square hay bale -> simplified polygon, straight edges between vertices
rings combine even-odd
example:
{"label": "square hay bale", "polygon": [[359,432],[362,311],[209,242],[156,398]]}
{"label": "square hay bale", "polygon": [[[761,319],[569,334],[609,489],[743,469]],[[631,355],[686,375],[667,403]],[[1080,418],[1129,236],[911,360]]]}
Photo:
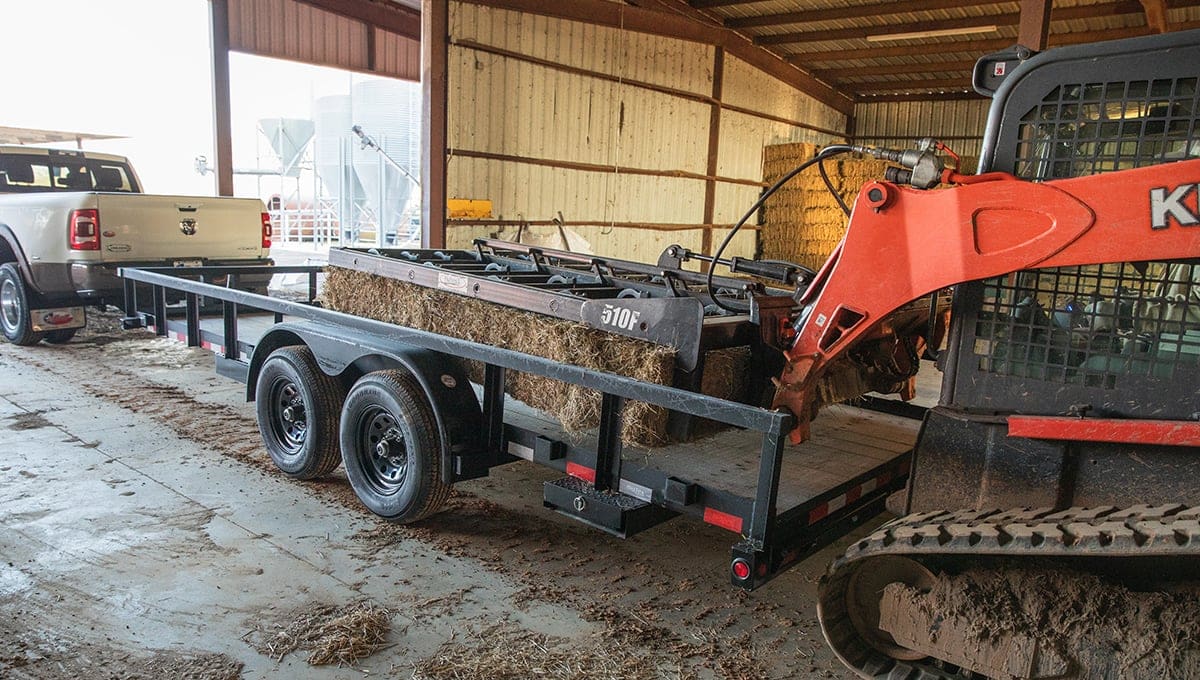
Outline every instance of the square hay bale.
{"label": "square hay bale", "polygon": [[[674,375],[674,349],[639,340],[611,334],[575,323],[346,268],[329,267],[324,285],[323,304],[329,309],[517,351],[586,368],[610,372],[648,382],[671,385]],[[507,394],[559,419],[564,429],[572,433],[599,425],[601,395],[593,390],[535,375],[511,371],[506,373]],[[626,403],[621,437],[625,443],[654,447],[666,443],[667,410],[640,402]],[[482,382],[482,366],[466,367],[474,381]]]}
{"label": "square hay bale", "polygon": [[[764,209],[765,223],[760,233],[763,258],[793,261],[813,269],[819,269],[845,234],[847,218],[825,186],[816,168],[798,175],[767,200]],[[882,177],[887,163],[868,158],[854,158],[840,157],[825,162],[832,184],[847,204],[852,204],[861,185],[868,180]],[[820,147],[807,143],[768,145],[764,150],[764,181],[773,183],[797,166],[815,156]]]}
{"label": "square hay bale", "polygon": [[[813,168],[794,178],[766,201],[764,208],[764,225],[759,232],[763,258],[793,261],[815,270],[821,266],[844,236],[848,220],[824,184],[817,170]],[[831,183],[847,204],[852,207],[859,191],[866,182],[883,179],[887,162],[856,154],[836,157],[825,163]],[[799,165],[815,156],[821,147],[807,143],[767,145],[764,150],[763,177],[765,182],[773,183]],[[961,168],[974,168],[978,162],[977,158],[963,157]]]}

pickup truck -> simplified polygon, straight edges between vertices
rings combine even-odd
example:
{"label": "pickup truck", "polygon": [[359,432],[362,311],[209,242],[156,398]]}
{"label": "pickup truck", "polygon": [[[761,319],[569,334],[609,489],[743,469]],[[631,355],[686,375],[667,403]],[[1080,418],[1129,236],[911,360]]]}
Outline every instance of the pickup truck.
{"label": "pickup truck", "polygon": [[[260,200],[225,197],[201,197],[145,194],[128,159],[117,155],[15,146],[0,146],[0,330],[11,343],[25,345],[67,342],[86,322],[85,305],[116,303],[122,294],[122,281],[115,275],[118,267],[270,265],[271,222]],[[257,290],[265,290],[270,275],[263,275],[260,280],[241,282]]]}

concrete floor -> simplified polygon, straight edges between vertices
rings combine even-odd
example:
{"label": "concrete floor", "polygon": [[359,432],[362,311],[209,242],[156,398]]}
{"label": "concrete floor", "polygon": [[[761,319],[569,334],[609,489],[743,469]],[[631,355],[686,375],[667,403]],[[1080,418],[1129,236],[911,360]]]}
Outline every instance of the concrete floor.
{"label": "concrete floor", "polygon": [[[815,619],[815,584],[825,566],[853,537],[823,551],[754,594],[730,589],[725,574],[734,535],[693,521],[678,519],[622,542],[540,508],[541,484],[552,473],[526,463],[495,471],[491,477],[462,484],[446,510],[418,527],[388,525],[361,509],[340,472],[318,482],[298,483],[275,473],[260,445],[252,405],[243,402],[241,385],[212,373],[212,355],[142,333],[95,329],[65,346],[0,347],[0,677],[138,677],[150,658],[178,660],[175,677],[234,677],[259,678],[453,677],[445,659],[456,659],[458,677],[630,677],[847,678],[821,639]],[[392,612],[388,646],[350,667],[310,666],[303,651],[275,660],[254,649],[296,611],[320,605],[347,605],[365,599]],[[471,657],[484,660],[474,670],[464,666]],[[525,660],[509,658],[519,645]]]}

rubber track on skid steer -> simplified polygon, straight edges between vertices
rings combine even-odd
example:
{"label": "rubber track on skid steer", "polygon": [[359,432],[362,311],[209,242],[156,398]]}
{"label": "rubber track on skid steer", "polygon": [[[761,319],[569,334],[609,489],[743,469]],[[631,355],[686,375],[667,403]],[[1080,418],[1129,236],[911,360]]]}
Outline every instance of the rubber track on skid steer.
{"label": "rubber track on skid steer", "polygon": [[858,635],[845,612],[844,595],[849,575],[872,558],[888,555],[905,556],[918,560],[990,557],[1032,558],[1141,557],[1200,557],[1200,506],[1171,505],[1157,506],[1140,505],[1128,507],[1070,508],[1065,510],[1033,509],[917,513],[894,520],[852,546],[830,566],[819,587],[823,633],[849,666],[878,680],[939,680],[962,677],[921,664],[885,659],[869,650],[855,650]]}

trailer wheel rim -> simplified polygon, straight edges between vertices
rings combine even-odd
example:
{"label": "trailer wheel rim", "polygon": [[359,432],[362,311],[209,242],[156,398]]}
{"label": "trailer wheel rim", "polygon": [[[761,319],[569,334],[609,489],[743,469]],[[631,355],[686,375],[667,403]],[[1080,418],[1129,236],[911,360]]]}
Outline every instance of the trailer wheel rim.
{"label": "trailer wheel rim", "polygon": [[15,283],[9,278],[5,278],[0,284],[0,318],[6,331],[13,334],[20,323],[23,312],[19,293]]}
{"label": "trailer wheel rim", "polygon": [[272,410],[271,428],[279,444],[291,454],[297,453],[303,448],[307,435],[308,428],[306,407],[303,396],[296,383],[284,377],[280,377],[272,383],[269,396]]}
{"label": "trailer wheel rim", "polygon": [[365,463],[363,467],[367,481],[374,491],[383,495],[395,493],[403,486],[408,473],[408,455],[406,438],[400,423],[392,413],[383,407],[376,406],[366,410],[360,419],[358,452],[361,460]]}

